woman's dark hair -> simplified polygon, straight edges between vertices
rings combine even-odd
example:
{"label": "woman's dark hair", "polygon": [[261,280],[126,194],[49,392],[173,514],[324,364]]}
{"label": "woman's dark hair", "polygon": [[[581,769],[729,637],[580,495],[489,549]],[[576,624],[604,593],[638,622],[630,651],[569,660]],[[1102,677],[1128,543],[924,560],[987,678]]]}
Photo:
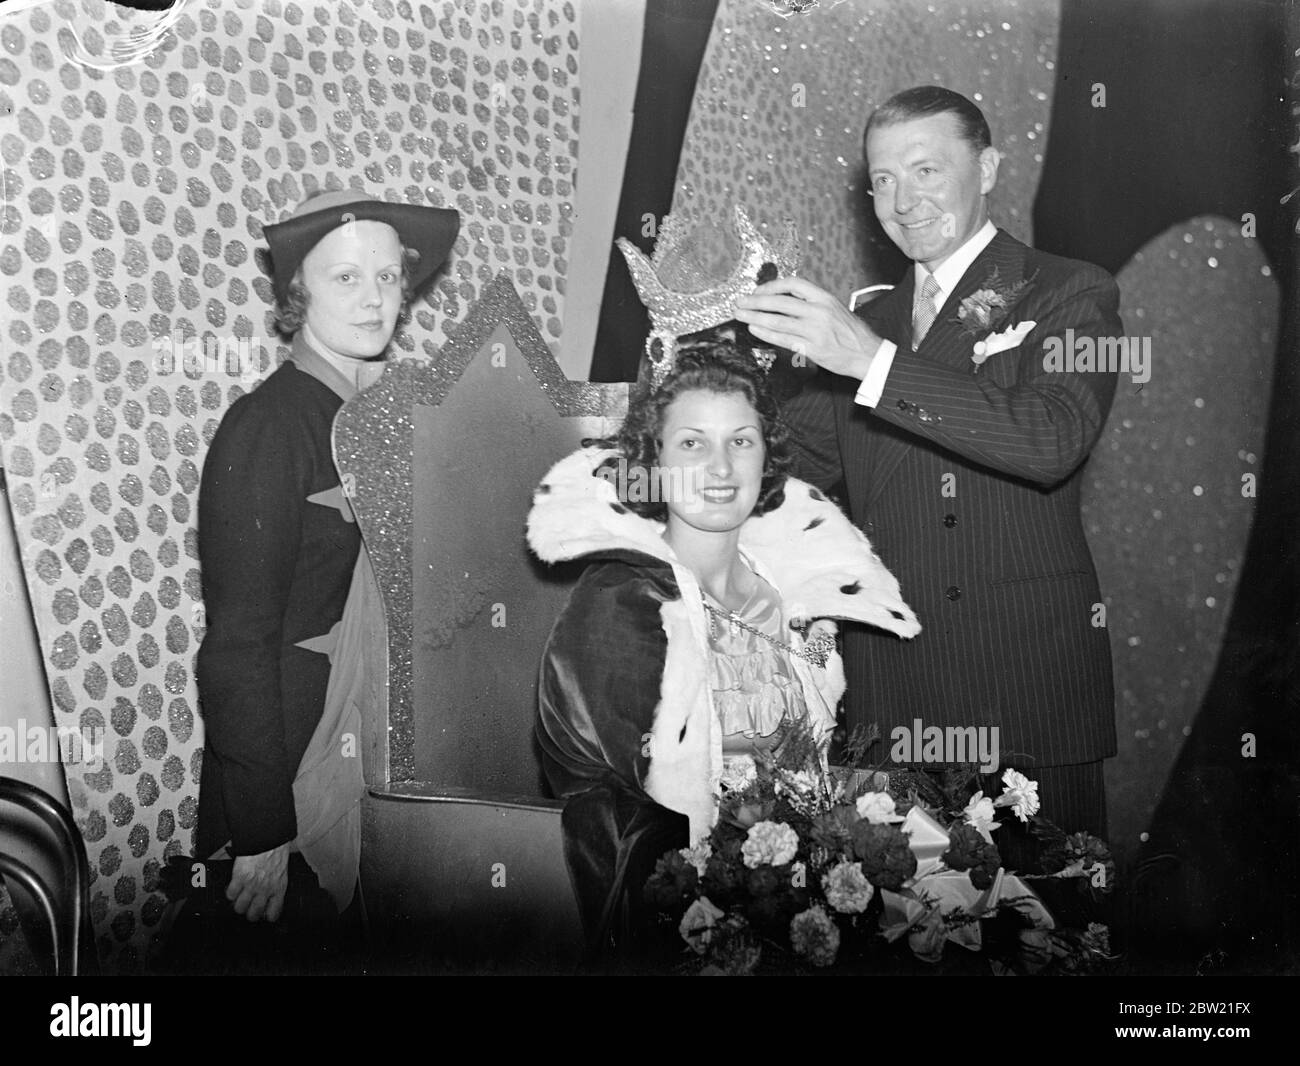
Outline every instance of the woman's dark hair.
{"label": "woman's dark hair", "polygon": [[[275,327],[283,338],[291,338],[302,326],[306,319],[306,313],[310,297],[302,278],[302,267],[299,266],[288,286],[285,299],[277,304],[275,312]],[[402,247],[401,284],[402,300],[397,322],[399,327],[407,324],[411,318],[410,304],[412,295],[408,263],[411,251]]]}
{"label": "woman's dark hair", "polygon": [[[599,442],[614,447],[621,453],[628,471],[641,470],[648,478],[658,465],[666,409],[680,396],[693,390],[742,395],[759,415],[765,452],[765,461],[760,491],[753,514],[762,515],[783,503],[785,482],[792,463],[789,448],[788,431],[766,381],[766,375],[753,353],[726,335],[711,331],[695,341],[680,340],[674,367],[656,389],[648,379],[637,384],[630,399],[628,413],[618,435],[611,441]],[[623,503],[641,517],[665,521],[668,511],[665,501],[630,498],[631,493],[619,492]],[[611,466],[617,461],[611,460],[604,465]]]}

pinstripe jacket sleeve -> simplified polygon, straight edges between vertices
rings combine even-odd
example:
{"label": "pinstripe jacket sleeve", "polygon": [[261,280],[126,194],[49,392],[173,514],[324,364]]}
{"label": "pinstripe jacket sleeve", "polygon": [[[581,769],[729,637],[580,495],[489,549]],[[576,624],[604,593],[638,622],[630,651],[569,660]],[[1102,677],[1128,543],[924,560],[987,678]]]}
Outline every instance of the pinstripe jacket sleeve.
{"label": "pinstripe jacket sleeve", "polygon": [[826,492],[843,479],[843,468],[834,405],[836,397],[832,391],[839,385],[829,374],[822,372],[806,384],[800,393],[783,402],[782,415],[790,430],[790,442],[793,454],[795,475]]}

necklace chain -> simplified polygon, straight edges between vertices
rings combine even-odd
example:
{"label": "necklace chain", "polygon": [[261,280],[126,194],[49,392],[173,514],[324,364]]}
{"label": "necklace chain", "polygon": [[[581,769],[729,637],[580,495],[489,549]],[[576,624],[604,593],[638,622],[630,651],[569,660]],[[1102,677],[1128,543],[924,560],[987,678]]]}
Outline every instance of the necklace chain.
{"label": "necklace chain", "polygon": [[701,590],[701,600],[707,612],[714,618],[720,619],[755,635],[774,646],[796,656],[813,665],[824,668],[831,652],[834,648],[834,638],[830,633],[821,632],[802,648],[796,648],[771,636],[741,619],[736,612],[726,612],[715,607],[709,603]]}

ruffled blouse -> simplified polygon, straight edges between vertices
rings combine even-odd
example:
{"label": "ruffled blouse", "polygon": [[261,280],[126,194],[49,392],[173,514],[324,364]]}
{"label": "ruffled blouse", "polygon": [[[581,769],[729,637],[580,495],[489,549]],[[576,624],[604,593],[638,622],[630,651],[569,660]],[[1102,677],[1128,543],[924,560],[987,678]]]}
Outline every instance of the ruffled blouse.
{"label": "ruffled blouse", "polygon": [[[800,717],[806,712],[802,689],[788,661],[788,653],[747,630],[709,612],[710,678],[715,710],[720,717],[723,737],[742,735],[746,738],[764,738],[774,734],[785,717]],[[789,631],[785,628],[779,596],[767,582],[758,580],[754,591],[737,613],[744,622],[784,643],[789,642]],[[716,601],[710,601],[713,608],[722,609]]]}

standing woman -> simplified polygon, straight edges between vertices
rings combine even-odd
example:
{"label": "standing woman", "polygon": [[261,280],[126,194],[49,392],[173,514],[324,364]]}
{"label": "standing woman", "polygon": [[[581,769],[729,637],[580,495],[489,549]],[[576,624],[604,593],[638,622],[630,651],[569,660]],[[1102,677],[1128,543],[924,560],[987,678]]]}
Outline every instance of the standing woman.
{"label": "standing woman", "polygon": [[301,853],[299,837],[307,818],[294,781],[316,747],[331,674],[331,658],[361,548],[361,538],[332,458],[331,431],[339,407],[377,377],[386,350],[411,300],[432,278],[449,253],[460,226],[457,211],[379,201],[352,190],[311,195],[282,223],[266,226],[280,331],[293,337],[290,357],[255,390],[235,401],[225,416],[207,453],[200,492],[198,538],[208,629],[197,657],[197,678],[206,733],[199,804],[197,850],[199,859],[234,858],[227,899],[247,922],[278,921],[288,892],[312,894],[319,879],[342,912],[352,899],[356,871],[316,869]]}

